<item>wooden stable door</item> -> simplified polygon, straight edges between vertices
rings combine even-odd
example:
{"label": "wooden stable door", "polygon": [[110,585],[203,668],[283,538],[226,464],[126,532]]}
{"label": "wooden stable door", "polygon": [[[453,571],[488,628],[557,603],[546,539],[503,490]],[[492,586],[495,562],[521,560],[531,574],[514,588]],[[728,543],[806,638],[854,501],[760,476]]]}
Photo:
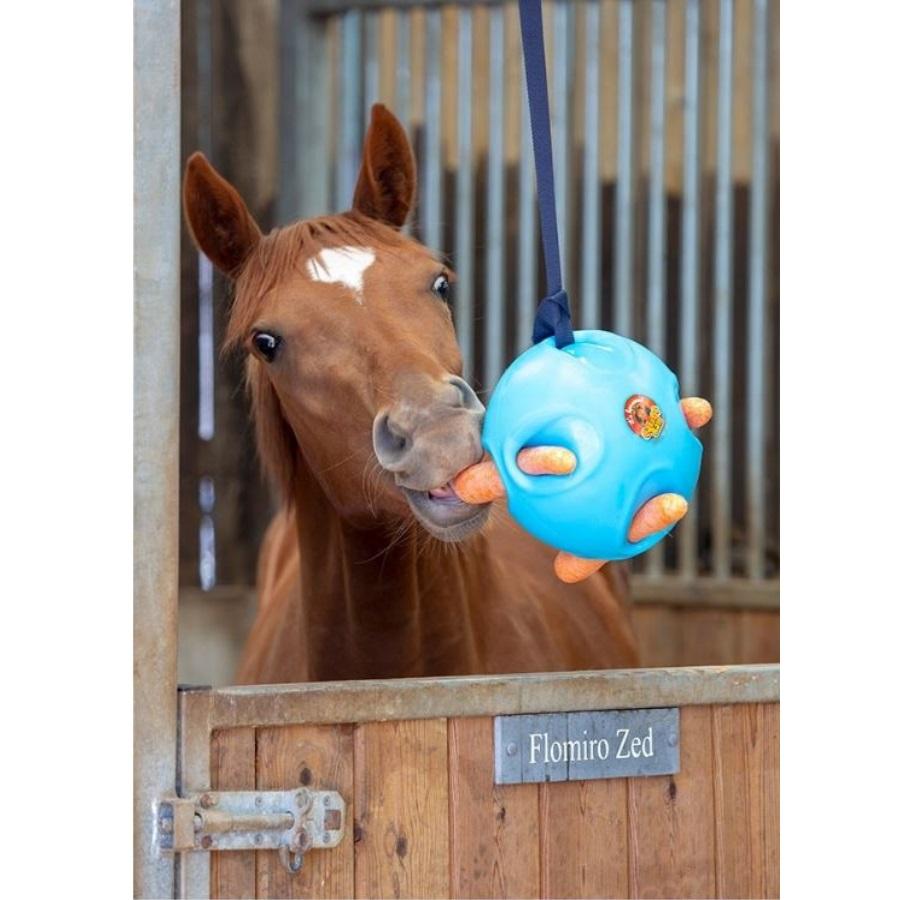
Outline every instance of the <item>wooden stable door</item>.
{"label": "wooden stable door", "polygon": [[[347,829],[339,847],[308,852],[302,870],[290,875],[274,850],[183,855],[209,857],[207,865],[194,858],[193,891],[219,897],[768,897],[778,896],[779,848],[779,714],[776,667],[724,669],[652,670],[491,679],[449,679],[417,682],[419,693],[400,682],[302,686],[278,689],[191,692],[187,706],[199,711],[209,743],[209,787],[220,790],[311,788],[337,790],[347,803]],[[678,705],[680,712],[680,771],[672,775],[534,784],[494,785],[493,714],[410,717],[434,709],[468,712],[492,703],[497,713]],[[676,697],[718,701],[672,704]],[[353,721],[309,722],[309,716]],[[678,673],[668,688],[660,675]]]}

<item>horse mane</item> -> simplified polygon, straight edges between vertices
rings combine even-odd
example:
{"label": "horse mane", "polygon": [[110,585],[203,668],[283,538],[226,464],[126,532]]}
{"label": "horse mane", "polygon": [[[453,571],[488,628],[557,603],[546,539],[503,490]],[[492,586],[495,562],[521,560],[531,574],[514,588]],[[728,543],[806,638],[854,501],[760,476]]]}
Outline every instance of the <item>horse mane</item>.
{"label": "horse mane", "polygon": [[[283,228],[276,228],[262,238],[234,276],[234,293],[223,348],[225,354],[236,351],[243,346],[258,318],[267,293],[287,276],[303,271],[304,263],[324,248],[343,246],[367,246],[386,252],[399,253],[407,239],[394,229],[354,211],[301,221]],[[302,452],[295,435],[284,415],[276,392],[263,364],[248,353],[245,372],[246,385],[251,401],[251,414],[254,422],[257,451],[264,472],[287,506],[292,502]]]}

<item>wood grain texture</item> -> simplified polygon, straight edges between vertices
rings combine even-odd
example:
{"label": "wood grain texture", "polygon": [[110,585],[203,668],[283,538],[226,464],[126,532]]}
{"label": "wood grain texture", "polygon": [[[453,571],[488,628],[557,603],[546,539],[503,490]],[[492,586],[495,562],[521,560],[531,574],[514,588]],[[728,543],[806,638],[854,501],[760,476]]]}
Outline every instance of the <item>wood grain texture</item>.
{"label": "wood grain texture", "polygon": [[678,607],[668,604],[635,604],[631,613],[639,648],[640,665],[650,667],[766,663],[779,662],[779,611]]}
{"label": "wood grain texture", "polygon": [[671,776],[628,779],[628,800],[630,892],[631,897],[713,897],[716,889],[714,807],[712,774],[711,708],[707,706],[681,708],[681,757],[680,772]]}
{"label": "wood grain texture", "polygon": [[713,609],[684,609],[679,617],[679,626],[682,631],[682,658],[678,665],[692,666],[697,665],[731,665],[737,660],[739,651],[739,637],[740,613],[734,611]]}
{"label": "wood grain texture", "polygon": [[451,719],[448,724],[448,754],[450,806],[450,897],[509,898],[537,898],[540,889],[538,843],[538,784],[497,786],[493,784],[493,719],[489,717]]}
{"label": "wood grain texture", "polygon": [[638,644],[639,664],[646,667],[662,667],[682,664],[683,652],[683,630],[680,624],[680,611],[672,606],[661,605],[634,605],[631,609],[631,616]]}
{"label": "wood grain texture", "polygon": [[574,898],[578,897],[609,898],[626,897],[628,893],[627,785],[624,778],[540,785],[541,887],[541,897]]}
{"label": "wood grain texture", "polygon": [[739,653],[735,662],[743,664],[756,663],[778,662],[780,657],[780,618],[778,612],[745,610],[740,613],[739,634]]}
{"label": "wood grain texture", "polygon": [[714,706],[712,715],[716,827],[716,892],[719,897],[777,897],[779,888],[779,802],[778,795],[779,773],[779,708],[776,703]]}
{"label": "wood grain texture", "polygon": [[299,898],[333,898],[350,897],[353,893],[353,761],[353,743],[352,726],[344,725],[325,726],[301,725],[259,730],[257,738],[257,788],[262,789],[283,789],[306,786],[313,790],[337,790],[348,804],[344,838],[336,848],[313,850],[306,854],[302,869],[293,875],[287,872],[275,851],[259,851],[258,856],[256,889],[258,897]]}
{"label": "wood grain texture", "polygon": [[[211,744],[211,788],[218,790],[251,790],[255,789],[255,735],[253,727],[243,727],[213,732]],[[210,896],[214,898],[252,898],[256,896],[256,854],[252,851],[236,851],[232,852],[211,852]]]}
{"label": "wood grain texture", "polygon": [[366,723],[356,727],[354,752],[355,810],[355,896],[360,897],[446,897],[450,891],[449,860],[447,741],[447,719]]}

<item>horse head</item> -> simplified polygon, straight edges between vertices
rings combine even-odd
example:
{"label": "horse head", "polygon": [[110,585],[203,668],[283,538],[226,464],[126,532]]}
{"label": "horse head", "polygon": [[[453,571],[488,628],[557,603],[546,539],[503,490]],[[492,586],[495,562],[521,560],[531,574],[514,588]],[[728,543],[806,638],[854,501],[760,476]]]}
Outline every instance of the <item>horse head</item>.
{"label": "horse head", "polygon": [[303,220],[263,235],[237,191],[197,152],[188,160],[183,193],[186,216],[197,247],[232,281],[234,294],[225,347],[244,351],[259,452],[264,466],[289,503],[295,497],[301,467],[309,471],[340,516],[357,524],[416,519],[436,538],[455,542],[481,529],[490,508],[462,502],[448,484],[458,472],[481,458],[482,403],[461,376],[461,357],[451,317],[452,274],[439,255],[401,232],[416,197],[415,159],[401,124],[384,106],[374,106],[351,210],[339,215]]}

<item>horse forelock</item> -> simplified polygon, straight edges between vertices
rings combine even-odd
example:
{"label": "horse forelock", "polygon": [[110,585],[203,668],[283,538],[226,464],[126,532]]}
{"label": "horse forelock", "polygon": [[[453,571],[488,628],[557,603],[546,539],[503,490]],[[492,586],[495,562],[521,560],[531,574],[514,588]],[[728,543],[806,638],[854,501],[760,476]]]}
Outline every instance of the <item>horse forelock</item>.
{"label": "horse forelock", "polygon": [[227,353],[245,340],[258,316],[267,294],[288,276],[304,272],[305,263],[323,250],[346,247],[370,248],[377,254],[399,254],[409,239],[390,227],[351,210],[341,214],[300,221],[284,228],[276,228],[262,238],[238,271],[234,281],[234,295],[223,350]]}

